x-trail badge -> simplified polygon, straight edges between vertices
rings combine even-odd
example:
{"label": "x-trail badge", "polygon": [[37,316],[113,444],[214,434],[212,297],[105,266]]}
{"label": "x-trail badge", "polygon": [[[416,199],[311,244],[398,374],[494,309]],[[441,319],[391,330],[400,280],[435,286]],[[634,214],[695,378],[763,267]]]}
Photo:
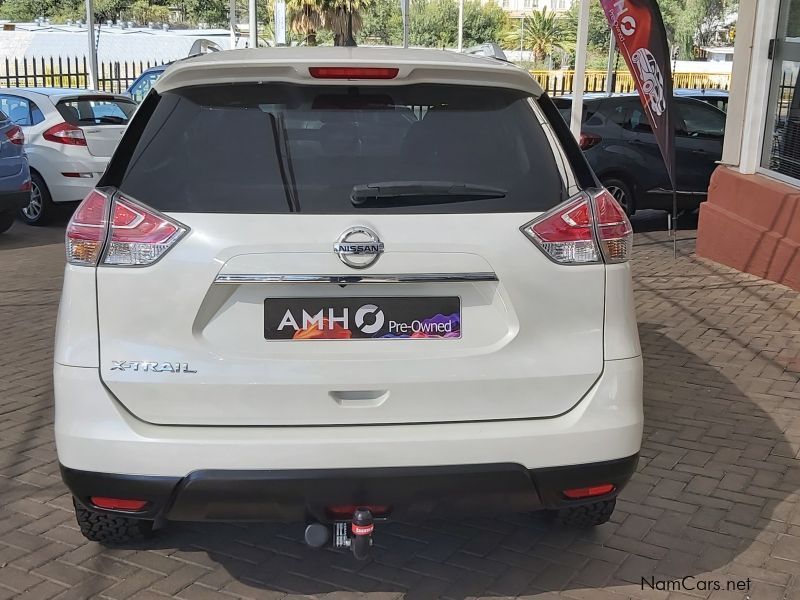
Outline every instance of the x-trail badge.
{"label": "x-trail badge", "polygon": [[333,247],[335,252],[343,263],[352,268],[359,269],[367,268],[376,262],[384,250],[384,245],[380,240],[375,232],[365,227],[358,226],[350,228],[343,233]]}

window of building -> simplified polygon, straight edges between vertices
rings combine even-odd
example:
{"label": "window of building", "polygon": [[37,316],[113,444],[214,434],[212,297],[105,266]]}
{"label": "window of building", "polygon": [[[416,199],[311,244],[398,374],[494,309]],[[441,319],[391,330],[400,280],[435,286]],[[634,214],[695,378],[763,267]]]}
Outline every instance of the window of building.
{"label": "window of building", "polygon": [[524,9],[530,9],[531,7],[531,0],[524,0]]}
{"label": "window of building", "polygon": [[800,0],[782,0],[779,18],[778,34],[774,42],[773,64],[770,87],[770,92],[761,164],[764,168],[795,179],[800,179],[800,76]]}

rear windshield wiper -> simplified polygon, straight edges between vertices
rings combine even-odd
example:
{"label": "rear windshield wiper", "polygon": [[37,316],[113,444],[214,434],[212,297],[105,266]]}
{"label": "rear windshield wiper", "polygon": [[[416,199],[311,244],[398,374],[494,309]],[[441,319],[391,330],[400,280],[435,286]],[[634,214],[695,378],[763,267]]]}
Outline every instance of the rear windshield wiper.
{"label": "rear windshield wiper", "polygon": [[393,182],[377,182],[357,185],[352,188],[351,200],[354,207],[363,208],[374,206],[387,207],[398,207],[410,205],[420,205],[502,198],[507,194],[506,190],[487,186],[476,185],[458,182],[440,181],[397,181]]}

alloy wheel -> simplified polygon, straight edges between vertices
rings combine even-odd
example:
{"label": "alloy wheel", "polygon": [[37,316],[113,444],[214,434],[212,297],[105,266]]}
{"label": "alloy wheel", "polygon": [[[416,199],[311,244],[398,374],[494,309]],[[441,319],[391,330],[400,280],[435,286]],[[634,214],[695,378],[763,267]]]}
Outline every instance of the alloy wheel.
{"label": "alloy wheel", "polygon": [[606,186],[606,188],[620,205],[627,213],[628,205],[628,199],[625,190],[617,186],[611,185],[610,186]]}
{"label": "alloy wheel", "polygon": [[26,218],[32,221],[38,220],[41,216],[43,204],[42,196],[40,188],[36,184],[32,184],[31,189],[31,196],[28,205],[21,210]]}

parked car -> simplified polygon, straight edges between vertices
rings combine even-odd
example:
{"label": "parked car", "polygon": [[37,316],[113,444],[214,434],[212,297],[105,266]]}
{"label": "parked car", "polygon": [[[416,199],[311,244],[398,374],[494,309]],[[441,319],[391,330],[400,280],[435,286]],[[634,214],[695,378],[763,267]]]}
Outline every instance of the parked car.
{"label": "parked car", "polygon": [[635,467],[642,437],[642,363],[633,304],[629,261],[633,231],[622,209],[595,178],[555,107],[527,72],[503,61],[433,50],[354,48],[283,48],[203,56],[176,63],[159,79],[136,113],[104,176],[77,210],[67,228],[67,261],[55,350],[56,440],[62,475],[74,497],[78,523],[87,539],[110,543],[144,537],[168,520],[307,520],[306,542],[351,547],[358,558],[367,554],[375,519],[415,515],[550,510],[561,523],[588,527],[606,522]]}
{"label": "parked car", "polygon": [[691,98],[705,102],[727,113],[727,109],[729,100],[729,94],[726,90],[710,89],[696,89],[681,88],[673,90],[676,97]]}
{"label": "parked car", "polygon": [[24,132],[26,153],[30,164],[32,187],[29,202],[21,211],[23,219],[30,225],[44,224],[54,211],[55,205],[81,201],[96,184],[104,170],[126,127],[128,120],[136,106],[130,99],[122,96],[93,91],[55,88],[10,88],[0,90],[0,108]]}
{"label": "parked car", "polygon": [[[585,96],[581,131],[580,146],[598,178],[630,215],[640,209],[654,209],[671,210],[673,205],[672,188],[657,142],[637,94],[589,94]],[[677,117],[675,145],[676,151],[676,173],[679,210],[695,210],[706,197],[711,174],[721,158],[726,114],[708,103],[690,98],[678,97],[676,101]],[[565,120],[569,123],[572,99],[569,95],[553,99]]]}
{"label": "parked car", "polygon": [[6,114],[0,111],[0,233],[7,231],[12,225],[17,214],[22,207],[27,205],[30,195],[31,184],[29,167],[24,151],[24,135],[20,127],[13,123]]}
{"label": "parked car", "polygon": [[158,79],[161,77],[169,65],[169,64],[158,65],[147,69],[127,88],[125,94],[138,104],[142,101]]}

